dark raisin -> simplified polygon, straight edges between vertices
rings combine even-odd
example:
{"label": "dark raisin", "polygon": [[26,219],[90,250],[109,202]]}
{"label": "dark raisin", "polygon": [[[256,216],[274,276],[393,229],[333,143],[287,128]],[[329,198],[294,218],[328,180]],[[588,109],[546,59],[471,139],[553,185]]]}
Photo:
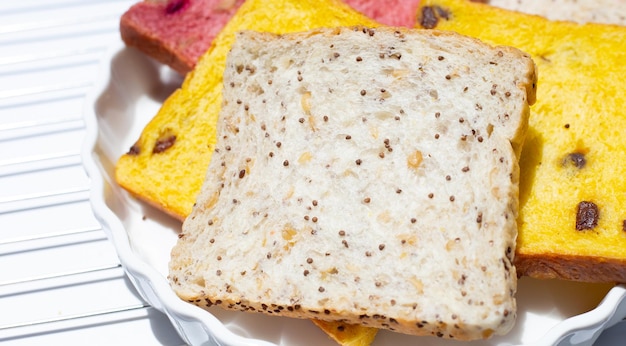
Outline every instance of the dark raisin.
{"label": "dark raisin", "polygon": [[422,9],[422,15],[420,20],[420,24],[423,28],[427,29],[431,29],[435,28],[438,23],[438,19],[433,8],[433,6],[424,6]]}
{"label": "dark raisin", "polygon": [[564,159],[564,164],[571,163],[577,168],[581,169],[586,165],[586,161],[585,154],[577,152],[575,152],[567,155],[565,161]]}
{"label": "dark raisin", "polygon": [[420,24],[423,28],[428,29],[432,29],[436,27],[438,23],[439,18],[449,19],[449,12],[443,8],[439,6],[424,6],[422,9],[422,15],[420,19]]}
{"label": "dark raisin", "polygon": [[588,201],[583,201],[578,204],[577,208],[576,221],[576,230],[587,230],[595,228],[597,225],[599,217],[599,211],[598,207],[595,203]]}
{"label": "dark raisin", "polygon": [[161,153],[173,146],[176,140],[176,135],[172,135],[164,138],[161,138],[157,140],[153,149],[153,153]]}
{"label": "dark raisin", "polygon": [[134,145],[130,147],[129,152],[128,150],[127,155],[136,156],[138,156],[139,155],[141,151],[140,147],[136,142]]}

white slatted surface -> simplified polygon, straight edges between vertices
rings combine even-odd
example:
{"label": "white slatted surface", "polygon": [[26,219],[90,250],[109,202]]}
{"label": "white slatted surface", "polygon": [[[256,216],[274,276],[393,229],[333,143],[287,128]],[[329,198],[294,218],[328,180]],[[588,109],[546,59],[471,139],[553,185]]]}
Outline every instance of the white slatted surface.
{"label": "white slatted surface", "polygon": [[84,134],[82,112],[86,96],[96,79],[101,57],[108,42],[118,37],[119,16],[134,2],[127,0],[1,0],[0,5],[0,316],[0,344],[25,345],[87,344],[92,345],[178,345],[182,342],[164,315],[144,303],[126,278],[114,250],[92,214],[88,200],[89,182],[81,165],[80,152]]}

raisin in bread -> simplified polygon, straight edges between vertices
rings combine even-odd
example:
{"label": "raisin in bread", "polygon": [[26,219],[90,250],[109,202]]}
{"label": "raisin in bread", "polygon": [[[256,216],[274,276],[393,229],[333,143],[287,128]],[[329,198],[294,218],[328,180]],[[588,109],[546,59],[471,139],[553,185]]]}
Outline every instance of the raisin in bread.
{"label": "raisin in bread", "polygon": [[[261,0],[247,0],[216,38],[214,46],[202,57],[194,70],[187,74],[182,86],[169,97],[155,116],[145,127],[136,142],[125,155],[120,156],[115,168],[115,180],[127,191],[141,200],[181,220],[189,214],[204,179],[204,174],[211,158],[216,140],[215,129],[220,108],[222,79],[226,55],[231,46],[236,32],[245,29],[276,32],[280,33],[306,30],[318,27],[330,27],[364,24],[372,27],[377,24],[341,2],[330,0],[274,0],[271,7],[267,6],[268,2]],[[343,345],[368,345],[375,337],[377,329],[337,322],[328,323],[312,320],[332,338]],[[280,18],[279,22],[268,18]]]}
{"label": "raisin in bread", "polygon": [[626,27],[621,26],[548,21],[540,17],[522,14],[467,1],[453,0],[425,0],[422,4],[422,23],[437,29],[457,31],[495,44],[507,44],[520,48],[532,55],[539,69],[537,102],[531,109],[529,134],[520,160],[521,170],[519,232],[516,261],[518,273],[540,278],[556,278],[592,282],[626,282],[626,164],[626,137],[622,134],[626,126],[626,100],[623,96],[623,86],[626,79],[625,49]]}
{"label": "raisin in bread", "polygon": [[297,34],[277,35],[247,31],[238,34],[225,66],[222,107],[217,127],[218,140],[201,192],[172,253],[169,276],[173,289],[182,299],[206,308],[215,305],[229,309],[367,325],[415,335],[433,335],[465,341],[506,333],[514,324],[516,313],[515,295],[517,275],[513,266],[518,202],[518,158],[528,121],[529,103],[534,101],[536,76],[533,61],[521,51],[507,47],[491,47],[477,40],[448,32],[357,27],[320,29]]}
{"label": "raisin in bread", "polygon": [[[193,69],[201,55],[209,48],[213,40],[239,8],[245,0],[167,0],[165,1],[142,1],[135,4],[124,13],[120,21],[120,29],[121,37],[128,46],[136,48],[157,60],[169,66],[180,73],[185,74]],[[386,25],[414,27],[419,0],[345,0],[346,3],[362,13]],[[265,6],[271,8],[270,3]]]}

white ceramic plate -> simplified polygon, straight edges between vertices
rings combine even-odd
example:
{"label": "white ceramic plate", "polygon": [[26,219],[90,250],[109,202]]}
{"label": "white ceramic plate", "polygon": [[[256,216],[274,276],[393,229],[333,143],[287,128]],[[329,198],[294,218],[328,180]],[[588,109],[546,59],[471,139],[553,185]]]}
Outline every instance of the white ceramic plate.
{"label": "white ceramic plate", "polygon": [[[285,344],[335,345],[330,339],[309,321],[267,316],[259,314],[223,311],[217,308],[210,313],[179,300],[168,285],[166,277],[170,250],[176,241],[181,224],[158,211],[133,199],[115,184],[113,177],[114,165],[118,157],[127,151],[137,138],[145,125],[157,111],[162,103],[182,82],[182,77],[134,50],[125,48],[120,41],[115,41],[104,57],[99,80],[87,102],[85,115],[88,131],[83,155],[85,167],[92,181],[92,203],[94,212],[117,249],[121,261],[130,278],[145,299],[168,316],[184,340],[192,345],[209,344],[242,345]],[[493,338],[487,341],[460,343],[470,345],[591,345],[602,330],[615,324],[626,315],[626,286],[616,287],[549,280],[544,281],[521,278],[518,289],[518,320],[514,329],[506,336]],[[459,342],[431,337],[414,337],[380,330],[374,345],[459,345]]]}

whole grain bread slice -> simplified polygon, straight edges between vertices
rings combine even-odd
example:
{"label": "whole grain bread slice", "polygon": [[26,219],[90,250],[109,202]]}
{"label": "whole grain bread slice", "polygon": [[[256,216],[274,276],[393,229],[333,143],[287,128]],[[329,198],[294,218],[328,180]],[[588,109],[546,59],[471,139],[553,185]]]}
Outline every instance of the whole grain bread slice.
{"label": "whole grain bread slice", "polygon": [[172,252],[169,277],[174,290],[183,299],[205,308],[215,305],[228,309],[359,324],[415,335],[433,335],[464,340],[479,339],[507,332],[515,322],[516,273],[513,263],[517,230],[518,190],[518,158],[528,121],[529,103],[534,102],[536,75],[533,61],[524,52],[508,47],[491,47],[480,41],[449,32],[383,28],[350,27],[322,29],[296,34],[278,35],[248,31],[239,33],[227,60],[215,151],[195,205]]}

